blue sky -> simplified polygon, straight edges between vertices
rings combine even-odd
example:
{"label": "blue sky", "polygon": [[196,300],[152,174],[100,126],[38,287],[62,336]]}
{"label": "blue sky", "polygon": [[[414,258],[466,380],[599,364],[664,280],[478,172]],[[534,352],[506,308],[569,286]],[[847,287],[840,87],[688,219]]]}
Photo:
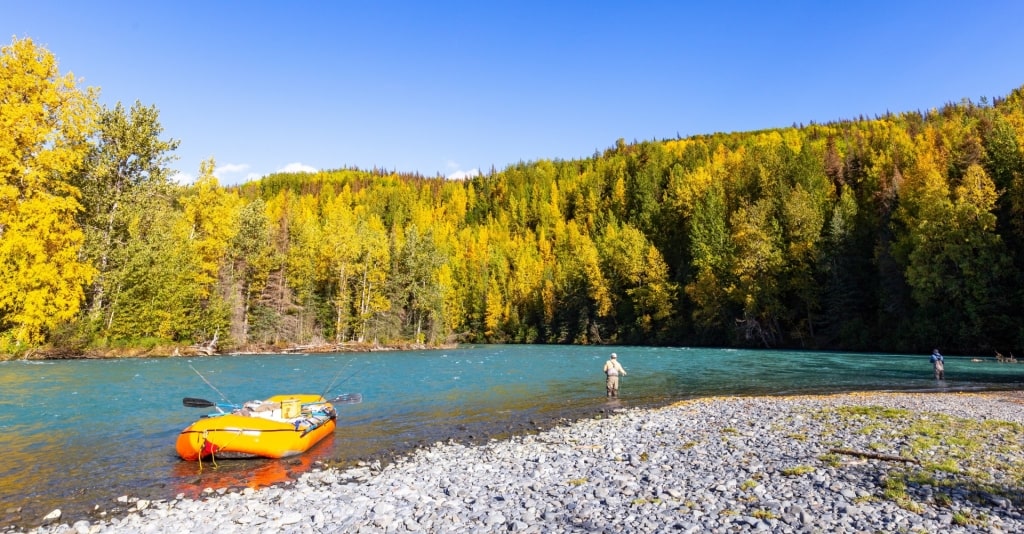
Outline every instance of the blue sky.
{"label": "blue sky", "polygon": [[186,178],[197,174],[200,162],[214,156],[221,184],[239,183],[284,169],[379,168],[430,175],[458,176],[525,161],[585,158],[614,145],[617,138],[640,141],[723,131],[742,131],[938,107],[947,102],[1001,96],[1024,83],[1024,1],[731,1],[697,2],[513,1],[193,2],[23,1],[0,0],[0,43],[27,36],[57,55],[62,73],[73,72],[85,86],[99,87],[104,105],[141,103],[158,107],[166,136],[181,140],[174,166]]}

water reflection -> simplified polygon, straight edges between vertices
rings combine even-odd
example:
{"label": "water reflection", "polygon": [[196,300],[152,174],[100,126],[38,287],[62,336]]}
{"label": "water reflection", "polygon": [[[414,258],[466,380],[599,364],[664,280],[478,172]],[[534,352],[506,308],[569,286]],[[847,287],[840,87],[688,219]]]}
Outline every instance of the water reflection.
{"label": "water reflection", "polygon": [[242,459],[196,462],[177,461],[172,463],[169,477],[173,482],[170,487],[176,495],[181,494],[193,498],[200,496],[205,489],[234,488],[250,487],[255,488],[271,486],[294,480],[303,473],[310,471],[317,462],[329,459],[334,446],[335,436],[330,434],[304,454],[293,457],[280,459]]}

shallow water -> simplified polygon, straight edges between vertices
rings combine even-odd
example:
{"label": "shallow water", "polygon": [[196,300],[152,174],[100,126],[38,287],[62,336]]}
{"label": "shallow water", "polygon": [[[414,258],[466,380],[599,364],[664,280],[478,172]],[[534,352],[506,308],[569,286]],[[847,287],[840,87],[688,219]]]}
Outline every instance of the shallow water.
{"label": "shallow water", "polygon": [[[172,499],[179,492],[194,496],[205,487],[272,484],[292,478],[319,460],[351,461],[450,438],[475,439],[563,416],[595,414],[606,408],[601,369],[610,352],[615,351],[629,374],[621,379],[622,400],[612,406],[650,406],[687,398],[723,395],[761,395],[831,393],[861,390],[906,391],[1024,389],[1024,365],[1000,364],[990,357],[975,363],[968,357],[947,357],[946,381],[934,381],[927,355],[907,355],[671,348],[486,345],[448,350],[331,354],[28,362],[0,362],[0,445],[5,461],[0,463],[0,525],[35,525],[47,512],[60,507],[67,518],[84,516],[95,504],[109,510],[119,495]],[[221,461],[217,468],[179,461],[173,448],[176,434],[210,409],[183,408],[183,396],[238,403],[284,393],[322,393],[330,386],[328,397],[348,392],[362,393],[363,403],[338,406],[339,419],[336,434],[300,457],[282,460]]]}

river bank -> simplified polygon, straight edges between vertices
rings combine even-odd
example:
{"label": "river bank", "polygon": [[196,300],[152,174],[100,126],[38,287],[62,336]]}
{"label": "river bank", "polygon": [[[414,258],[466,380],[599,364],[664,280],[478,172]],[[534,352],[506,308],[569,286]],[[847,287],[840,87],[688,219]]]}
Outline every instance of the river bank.
{"label": "river bank", "polygon": [[607,404],[607,415],[475,446],[442,441],[419,449],[390,465],[369,464],[347,469],[321,469],[281,487],[210,491],[202,497],[152,501],[124,498],[130,512],[120,517],[61,524],[59,517],[32,532],[438,532],[514,531],[519,532],[624,531],[732,532],[737,531],[808,532],[904,531],[909,532],[1024,532],[1024,397],[1018,392],[994,393],[861,393],[823,396],[706,398],[650,409],[628,409],[614,402]]}
{"label": "river bank", "polygon": [[184,357],[223,355],[250,355],[316,353],[344,353],[447,349],[453,349],[459,346],[455,343],[432,345],[410,342],[377,343],[371,342],[340,342],[334,343],[293,344],[268,346],[252,344],[224,347],[205,345],[164,345],[145,347],[82,348],[46,347],[31,349],[20,355],[0,354],[0,361],[7,359],[42,360],[109,359],[117,358]]}

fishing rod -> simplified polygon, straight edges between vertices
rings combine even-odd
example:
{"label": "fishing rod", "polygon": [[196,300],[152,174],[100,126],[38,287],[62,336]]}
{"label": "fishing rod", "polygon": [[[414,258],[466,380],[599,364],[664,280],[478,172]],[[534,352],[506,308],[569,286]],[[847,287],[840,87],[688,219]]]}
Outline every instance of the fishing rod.
{"label": "fishing rod", "polygon": [[210,387],[227,403],[232,405],[234,404],[220,391],[211,383],[197,370],[189,363],[190,370],[191,369]]}
{"label": "fishing rod", "polygon": [[340,376],[343,371],[348,367],[348,364],[344,365],[334,376],[332,380],[329,384],[324,390],[321,395],[321,397],[326,399],[327,393],[334,387],[335,383]]}
{"label": "fishing rod", "polygon": [[[321,397],[327,399],[326,395],[334,388],[343,384],[353,377],[365,368],[370,362],[366,362],[366,363],[339,383],[336,384],[337,380],[341,375],[341,373],[349,366],[347,365],[345,366],[337,372],[331,382],[321,395]],[[350,360],[349,364],[352,362]]]}

